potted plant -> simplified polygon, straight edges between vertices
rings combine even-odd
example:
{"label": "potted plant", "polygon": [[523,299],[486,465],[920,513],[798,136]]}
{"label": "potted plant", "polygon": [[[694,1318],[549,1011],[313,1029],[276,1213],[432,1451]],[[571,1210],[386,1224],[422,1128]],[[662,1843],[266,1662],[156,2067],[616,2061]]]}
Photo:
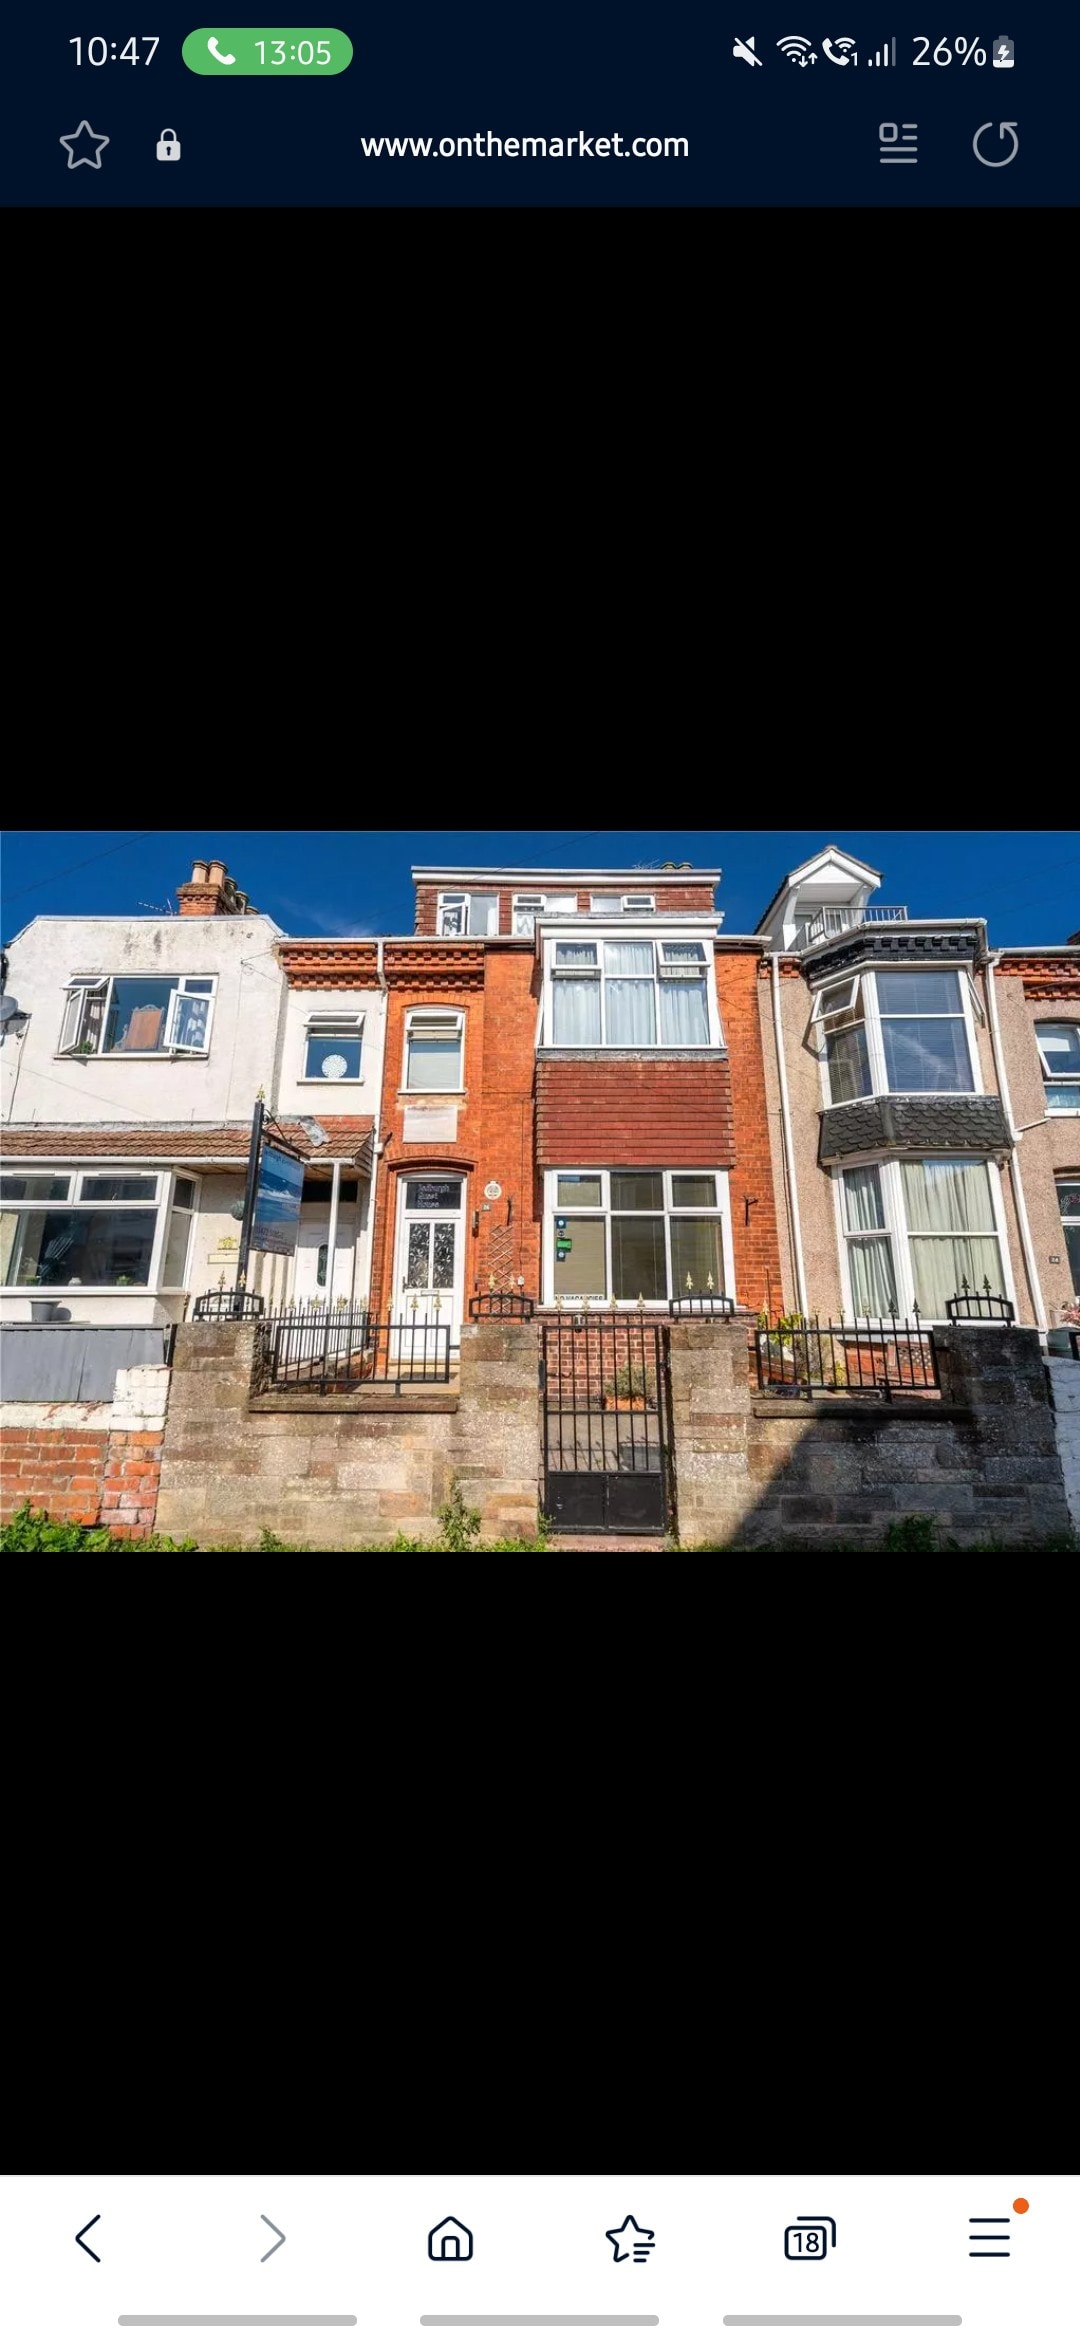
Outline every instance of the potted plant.
{"label": "potted plant", "polygon": [[604,1385],[603,1402],[605,1410],[642,1412],[655,1408],[655,1397],[649,1386],[644,1366],[628,1363],[618,1367]]}
{"label": "potted plant", "polygon": [[1077,1356],[1080,1352],[1080,1296],[1075,1296],[1071,1302],[1060,1309],[1060,1324],[1051,1328],[1047,1337],[1048,1351],[1052,1354],[1060,1354]]}

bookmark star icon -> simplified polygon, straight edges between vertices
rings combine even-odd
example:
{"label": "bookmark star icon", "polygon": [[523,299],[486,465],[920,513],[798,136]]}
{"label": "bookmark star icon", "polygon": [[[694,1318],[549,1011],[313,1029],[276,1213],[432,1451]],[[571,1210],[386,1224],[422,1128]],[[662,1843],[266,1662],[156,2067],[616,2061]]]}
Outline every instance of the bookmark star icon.
{"label": "bookmark star icon", "polygon": [[[67,166],[69,170],[85,165],[100,171],[102,150],[110,143],[109,136],[94,133],[88,121],[84,119],[75,132],[62,136],[58,142],[66,148],[68,157]],[[76,152],[75,150],[85,135],[92,151]]]}
{"label": "bookmark star icon", "polygon": [[654,2230],[641,2228],[632,2215],[628,2214],[618,2229],[606,2230],[606,2238],[613,2243],[614,2259],[616,2263],[630,2258],[632,2252],[635,2263],[640,2264],[646,2263],[649,2251],[654,2247]]}

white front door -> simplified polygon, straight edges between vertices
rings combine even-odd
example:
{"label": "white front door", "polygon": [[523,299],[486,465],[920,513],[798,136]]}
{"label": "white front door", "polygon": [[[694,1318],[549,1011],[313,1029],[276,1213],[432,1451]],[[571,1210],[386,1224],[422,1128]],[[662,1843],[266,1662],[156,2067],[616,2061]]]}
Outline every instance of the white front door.
{"label": "white front door", "polygon": [[[327,1300],[330,1208],[328,1201],[302,1204],[294,1267],[293,1300],[295,1305],[310,1308]],[[349,1300],[352,1287],[356,1220],[355,1205],[341,1204],[339,1212],[332,1301]]]}
{"label": "white front door", "polygon": [[459,1347],[463,1307],[465,1186],[462,1178],[400,1179],[399,1186],[397,1259],[392,1317],[406,1324],[449,1326],[451,1350]]}

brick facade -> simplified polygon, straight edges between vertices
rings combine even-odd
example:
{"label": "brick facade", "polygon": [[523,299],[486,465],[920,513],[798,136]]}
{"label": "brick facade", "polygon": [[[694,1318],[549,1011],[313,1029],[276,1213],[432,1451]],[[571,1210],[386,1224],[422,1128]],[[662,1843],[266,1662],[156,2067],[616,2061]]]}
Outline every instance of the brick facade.
{"label": "brick facade", "polygon": [[[523,880],[509,886],[499,886],[499,935],[508,936],[512,933],[513,896],[530,892],[575,893],[578,911],[589,913],[592,892],[652,894],[658,913],[711,913],[715,906],[712,883],[670,885],[647,872],[625,879],[605,881],[598,878],[593,887],[575,887],[573,879],[561,880],[555,873],[539,874],[530,884]],[[455,883],[448,878],[444,884],[418,884],[416,888],[416,934],[433,936],[437,934],[439,894],[450,892],[495,892],[494,883],[485,887],[479,877]]]}
{"label": "brick facade", "polygon": [[722,1025],[729,1052],[732,1137],[730,1193],[735,1271],[735,1296],[742,1306],[754,1309],[778,1305],[782,1287],[778,1221],[773,1178],[758,992],[760,957],[758,950],[724,950],[721,938],[716,957],[718,995]]}
{"label": "brick facade", "polygon": [[[6,1421],[0,1435],[0,1517],[5,1523],[27,1501],[35,1510],[46,1509],[54,1518],[91,1526],[98,1522],[110,1442],[108,1425],[110,1406],[26,1407],[35,1419],[25,1427]],[[88,1420],[64,1422],[52,1427],[46,1418],[49,1412],[66,1416],[82,1413]],[[99,1426],[97,1417],[104,1417],[104,1426]]]}

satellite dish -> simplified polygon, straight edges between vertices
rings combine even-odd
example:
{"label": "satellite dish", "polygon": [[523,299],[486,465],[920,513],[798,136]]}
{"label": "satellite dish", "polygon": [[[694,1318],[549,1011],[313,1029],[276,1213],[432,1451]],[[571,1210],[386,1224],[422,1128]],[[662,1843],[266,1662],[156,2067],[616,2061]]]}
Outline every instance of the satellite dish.
{"label": "satellite dish", "polygon": [[5,1025],[21,1014],[17,999],[12,995],[3,994],[0,998],[0,1025]]}

